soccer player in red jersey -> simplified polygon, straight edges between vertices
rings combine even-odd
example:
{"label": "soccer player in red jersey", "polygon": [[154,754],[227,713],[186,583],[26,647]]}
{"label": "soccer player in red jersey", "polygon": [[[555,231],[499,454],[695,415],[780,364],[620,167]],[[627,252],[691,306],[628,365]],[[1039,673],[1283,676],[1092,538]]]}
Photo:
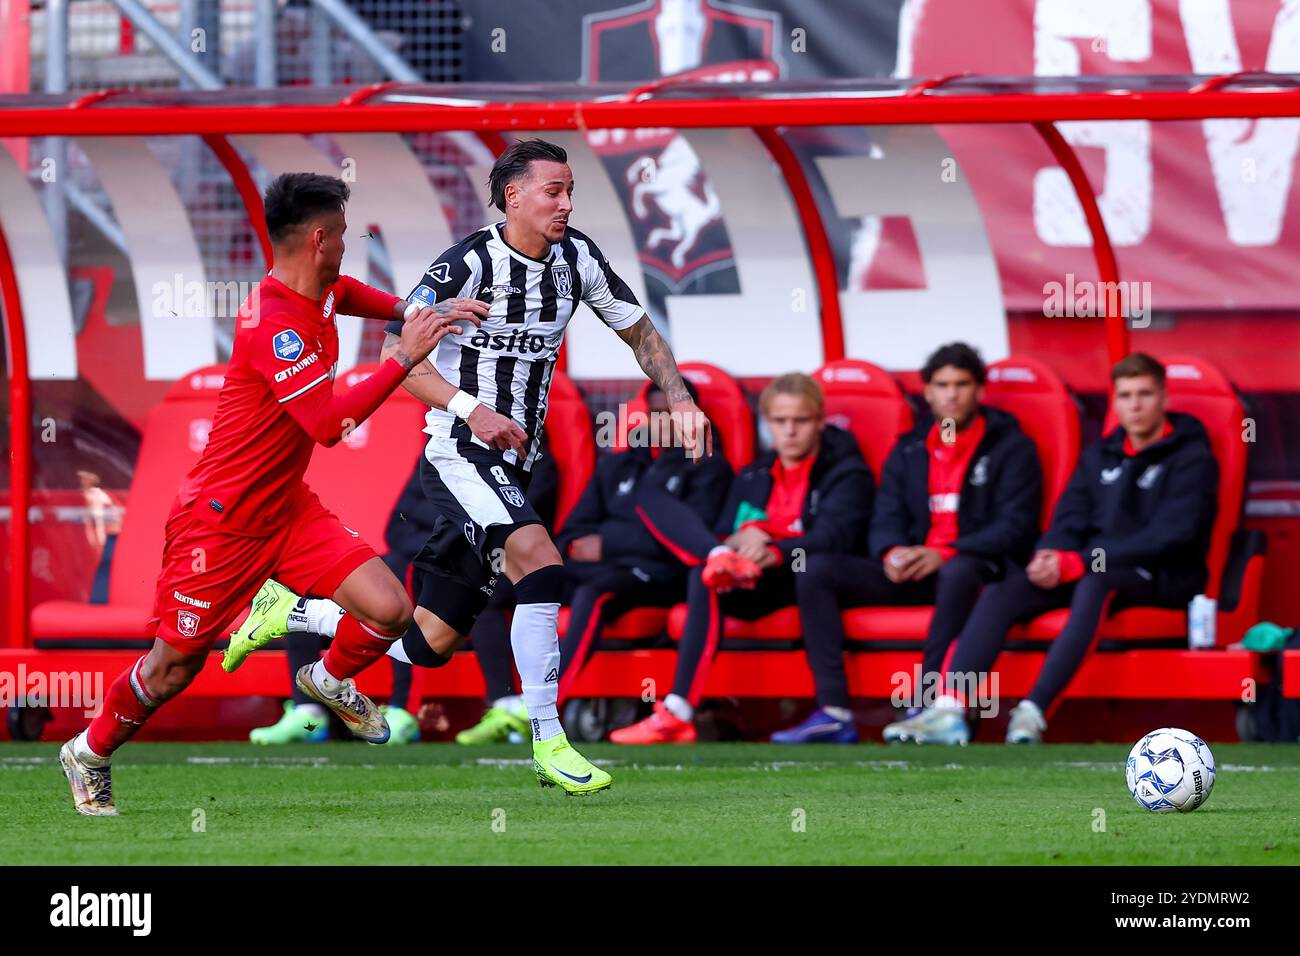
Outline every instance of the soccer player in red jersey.
{"label": "soccer player in red jersey", "polygon": [[[150,629],[155,636],[153,647],[110,685],[101,713],[60,751],[60,761],[71,785],[77,810],[85,815],[115,815],[109,765],[112,755],[166,702],[188,686],[206,663],[210,650],[271,575],[300,592],[331,597],[343,611],[319,674],[297,676],[303,690],[343,718],[355,735],[374,742],[386,741],[389,728],[377,707],[357,691],[351,678],[387,651],[390,642],[404,634],[412,622],[412,606],[404,588],[372,550],[327,510],[302,480],[315,444],[334,445],[378,408],[445,335],[477,323],[487,306],[458,299],[421,309],[341,274],[348,186],[339,179],[308,173],[289,173],[276,178],[264,196],[267,225],[274,249],[274,267],[242,307],[231,358],[204,453],[182,484],[165,526],[165,544]],[[335,392],[333,380],[339,349],[336,312],[382,320],[403,319],[400,348],[373,375],[347,391]]]}

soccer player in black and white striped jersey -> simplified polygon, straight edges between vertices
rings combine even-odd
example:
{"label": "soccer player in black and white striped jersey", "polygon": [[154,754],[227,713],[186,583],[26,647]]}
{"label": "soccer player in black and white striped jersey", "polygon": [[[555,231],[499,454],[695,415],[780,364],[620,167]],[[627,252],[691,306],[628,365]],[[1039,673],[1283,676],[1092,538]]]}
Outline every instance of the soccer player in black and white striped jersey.
{"label": "soccer player in black and white striped jersey", "polygon": [[[523,494],[537,455],[555,361],[568,322],[582,301],[632,348],[643,371],[664,391],[689,455],[711,453],[711,427],[686,390],[671,351],[633,295],[591,240],[568,225],[574,182],[564,149],[542,140],[512,144],[496,162],[489,178],[493,204],[505,214],[505,220],[477,231],[439,256],[407,299],[452,314],[474,313],[482,321],[442,340],[437,350],[404,381],[407,390],[430,406],[424,431],[429,435],[422,470],[423,487],[441,516],[428,543],[415,560],[417,596],[414,625],[389,653],[423,666],[441,666],[468,634],[501,572],[514,584],[518,601],[511,625],[511,641],[533,734],[534,768],[543,786],[559,785],[568,793],[589,793],[610,786],[611,778],[568,745],[557,714],[559,655],[556,626],[564,581],[560,554]],[[401,322],[388,325],[384,356],[397,347]]]}

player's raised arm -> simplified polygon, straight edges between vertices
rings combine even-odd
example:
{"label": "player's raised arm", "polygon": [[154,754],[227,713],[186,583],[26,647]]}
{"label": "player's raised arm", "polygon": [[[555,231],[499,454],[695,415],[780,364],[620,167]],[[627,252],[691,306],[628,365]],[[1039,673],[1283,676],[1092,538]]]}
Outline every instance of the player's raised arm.
{"label": "player's raised arm", "polygon": [[277,402],[318,443],[331,447],[375,411],[383,401],[402,381],[410,370],[423,361],[444,335],[461,330],[448,317],[425,309],[405,324],[397,347],[376,373],[346,391],[335,393],[328,366],[317,350],[305,348],[305,330],[299,330],[274,316],[263,319],[268,331],[267,342],[254,344],[252,364],[266,379]]}
{"label": "player's raised arm", "polygon": [[[526,455],[528,436],[517,423],[448,383],[427,358],[412,368],[402,383],[408,392],[426,405],[450,411],[465,420],[474,434],[491,448],[516,451],[519,455]],[[401,347],[401,339],[394,329],[395,323],[391,323],[386,329],[385,341],[381,353],[381,360],[386,360],[397,353]],[[444,305],[451,306],[456,302],[465,302],[486,308],[486,304],[475,300],[454,300]],[[447,316],[457,314],[456,309],[448,309]]]}
{"label": "player's raised arm", "polygon": [[370,319],[387,320],[401,318],[407,306],[406,302],[398,297],[375,288],[350,276],[340,275],[340,284],[341,296],[335,307],[336,312]]}
{"label": "player's raised arm", "polygon": [[688,455],[695,458],[712,453],[711,425],[686,389],[671,350],[627,285],[615,271],[591,238],[571,227],[566,234],[578,252],[578,266],[582,281],[582,299],[608,327],[615,331],[632,349],[640,366],[650,380],[662,390],[669,400],[671,414],[681,423],[680,433]]}
{"label": "player's raised arm", "polygon": [[638,363],[649,379],[657,385],[669,399],[671,413],[680,423],[682,438],[688,455],[695,458],[712,454],[712,435],[710,422],[693,400],[686,388],[670,348],[646,314],[642,313],[641,319],[629,327],[617,331],[618,335],[631,347]]}

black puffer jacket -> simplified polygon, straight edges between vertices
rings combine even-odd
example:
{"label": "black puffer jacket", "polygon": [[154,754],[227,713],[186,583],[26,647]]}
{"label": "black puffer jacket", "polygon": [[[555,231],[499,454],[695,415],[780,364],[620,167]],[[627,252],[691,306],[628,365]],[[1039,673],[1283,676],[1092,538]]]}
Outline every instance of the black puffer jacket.
{"label": "black puffer jacket", "polygon": [[[997,408],[982,408],[986,431],[972,456],[963,481],[958,510],[958,537],[951,545],[957,552],[985,558],[1005,567],[1006,562],[1026,563],[1037,535],[1042,489],[1041,468],[1033,442],[1020,428],[1014,416]],[[902,436],[885,461],[870,531],[870,551],[879,558],[892,547],[922,545],[930,529],[929,480],[931,455],[926,443],[934,419],[927,414]]]}
{"label": "black puffer jacket", "polygon": [[1203,590],[1207,581],[1206,557],[1217,506],[1219,470],[1202,423],[1188,414],[1168,413],[1173,432],[1132,457],[1124,453],[1125,431],[1119,427],[1085,449],[1054,511],[1051,526],[1038,543],[1039,548],[1079,552],[1089,567],[1099,551],[1104,553],[1107,568],[1139,568],[1152,573],[1160,603],[1181,603]]}
{"label": "black puffer jacket", "polygon": [[561,554],[567,556],[568,546],[574,539],[591,534],[601,535],[602,562],[624,567],[637,567],[656,578],[669,579],[684,572],[683,565],[658,542],[637,514],[636,507],[643,494],[653,491],[673,497],[690,509],[706,525],[712,525],[725,498],[733,474],[724,456],[717,454],[692,463],[679,448],[667,448],[655,459],[645,447],[600,456],[592,477],[556,541]]}
{"label": "black puffer jacket", "polygon": [[[865,553],[874,492],[874,479],[852,435],[834,426],[827,426],[822,433],[821,446],[810,473],[808,491],[801,514],[803,534],[773,543],[788,561],[796,548],[808,553]],[[730,493],[715,529],[724,538],[736,530],[737,517],[743,503],[749,505],[747,512],[765,512],[772,488],[772,467],[777,457],[775,451],[768,451],[740,470],[732,483]]]}

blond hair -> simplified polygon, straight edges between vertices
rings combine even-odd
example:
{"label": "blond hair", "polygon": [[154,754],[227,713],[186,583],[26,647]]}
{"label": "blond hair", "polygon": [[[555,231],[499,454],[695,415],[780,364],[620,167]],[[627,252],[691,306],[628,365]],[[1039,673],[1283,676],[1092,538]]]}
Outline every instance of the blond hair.
{"label": "blond hair", "polygon": [[779,394],[792,395],[805,398],[813,404],[817,418],[824,414],[825,401],[823,391],[815,379],[803,372],[791,372],[776,377],[764,388],[759,398],[760,412],[766,415],[773,399]]}

